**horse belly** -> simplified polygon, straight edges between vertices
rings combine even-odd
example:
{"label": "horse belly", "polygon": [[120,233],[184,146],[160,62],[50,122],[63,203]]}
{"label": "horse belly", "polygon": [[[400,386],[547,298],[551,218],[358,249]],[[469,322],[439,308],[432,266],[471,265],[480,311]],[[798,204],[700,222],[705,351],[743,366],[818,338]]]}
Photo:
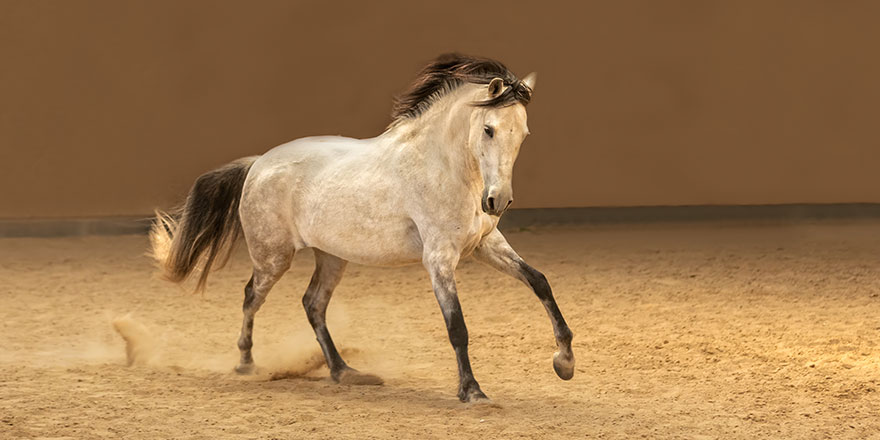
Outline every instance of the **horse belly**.
{"label": "horse belly", "polygon": [[413,222],[406,217],[379,213],[358,211],[346,212],[336,209],[327,209],[326,205],[321,209],[311,212],[305,224],[300,224],[299,231],[307,246],[316,248],[354,263],[375,266],[395,266],[420,262],[422,257],[422,246],[418,231]]}
{"label": "horse belly", "polygon": [[379,230],[366,227],[362,224],[353,224],[352,234],[334,234],[329,236],[322,234],[307,241],[310,246],[352,262],[363,265],[378,266],[396,266],[421,262],[422,248],[417,233],[414,238],[406,227],[399,227]]}

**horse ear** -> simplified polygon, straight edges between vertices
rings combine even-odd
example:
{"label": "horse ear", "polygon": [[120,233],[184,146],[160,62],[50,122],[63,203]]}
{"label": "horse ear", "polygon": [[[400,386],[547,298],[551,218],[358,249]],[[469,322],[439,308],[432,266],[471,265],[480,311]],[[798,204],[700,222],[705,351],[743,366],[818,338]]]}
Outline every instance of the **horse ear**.
{"label": "horse ear", "polygon": [[488,94],[490,99],[494,98],[500,95],[504,88],[503,79],[499,78],[495,78],[490,81],[488,88]]}
{"label": "horse ear", "polygon": [[534,91],[537,79],[537,74],[536,72],[532,72],[527,75],[522,81],[527,87],[533,91]]}

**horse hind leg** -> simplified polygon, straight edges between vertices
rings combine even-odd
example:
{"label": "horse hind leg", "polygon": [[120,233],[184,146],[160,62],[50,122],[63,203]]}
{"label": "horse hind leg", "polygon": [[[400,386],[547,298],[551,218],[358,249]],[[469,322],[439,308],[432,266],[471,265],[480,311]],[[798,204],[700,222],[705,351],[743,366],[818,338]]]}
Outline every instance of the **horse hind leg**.
{"label": "horse hind leg", "polygon": [[324,355],[333,380],[339,383],[354,385],[380,385],[384,382],[377,376],[360,372],[348,366],[338,352],[326,326],[326,310],[334,289],[340,281],[344,272],[347,262],[339,258],[315,249],[316,268],[308,288],[302,300],[308,319],[313,328]]}
{"label": "horse hind leg", "polygon": [[238,345],[241,355],[239,364],[234,370],[240,374],[252,374],[255,369],[251,350],[253,343],[253,328],[255,315],[262,305],[271,289],[289,268],[294,252],[274,253],[271,257],[263,259],[260,264],[255,264],[253,275],[244,290],[243,313],[243,320]]}

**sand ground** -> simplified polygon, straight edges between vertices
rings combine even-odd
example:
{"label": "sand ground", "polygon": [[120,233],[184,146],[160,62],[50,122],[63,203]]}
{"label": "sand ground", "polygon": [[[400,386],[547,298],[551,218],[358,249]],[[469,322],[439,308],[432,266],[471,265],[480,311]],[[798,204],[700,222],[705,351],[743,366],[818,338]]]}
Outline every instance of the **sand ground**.
{"label": "sand ground", "polygon": [[[261,370],[251,378],[235,375],[242,289],[250,273],[246,252],[238,252],[227,268],[214,274],[204,295],[191,295],[155,277],[142,236],[0,240],[0,326],[0,438],[403,438],[880,438],[880,222],[795,224],[791,225],[683,224],[535,228],[506,234],[523,257],[546,274],[575,335],[576,372],[573,381],[558,380],[550,366],[554,345],[551,327],[541,305],[526,287],[468,258],[458,269],[459,290],[471,337],[471,353],[476,379],[500,407],[468,406],[456,400],[456,365],[427,276],[421,267],[377,268],[350,266],[330,305],[329,328],[351,366],[383,376],[387,384],[376,388],[332,384],[324,368],[303,372],[319,351],[299,302],[312,270],[311,255],[303,252],[256,318],[254,355]],[[112,319],[125,315],[144,326],[142,363],[127,367],[124,343],[111,326]]]}

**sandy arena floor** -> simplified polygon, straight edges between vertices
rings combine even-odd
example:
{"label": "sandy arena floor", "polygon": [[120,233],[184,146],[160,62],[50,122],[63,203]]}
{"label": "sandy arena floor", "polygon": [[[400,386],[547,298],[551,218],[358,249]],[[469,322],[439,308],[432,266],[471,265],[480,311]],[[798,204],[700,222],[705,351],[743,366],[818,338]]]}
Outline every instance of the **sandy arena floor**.
{"label": "sandy arena floor", "polygon": [[[351,366],[384,376],[385,386],[357,387],[332,384],[324,368],[308,370],[319,351],[299,302],[311,274],[311,255],[303,252],[256,318],[254,355],[261,370],[249,378],[235,375],[242,289],[249,275],[249,260],[241,251],[225,270],[214,274],[205,296],[191,295],[154,277],[143,236],[0,240],[0,324],[0,438],[372,438],[769,438],[878,438],[880,427],[880,222],[740,226],[725,224],[540,228],[507,234],[524,259],[546,273],[575,336],[576,373],[572,382],[559,381],[550,366],[554,345],[550,324],[538,300],[523,286],[469,259],[458,268],[459,290],[470,332],[472,364],[483,389],[500,407],[468,406],[456,400],[456,362],[426,275],[420,266],[382,270],[351,265],[330,306],[330,329]],[[126,366],[125,346],[110,321],[129,312],[128,327],[147,326],[140,338],[140,365]]]}

